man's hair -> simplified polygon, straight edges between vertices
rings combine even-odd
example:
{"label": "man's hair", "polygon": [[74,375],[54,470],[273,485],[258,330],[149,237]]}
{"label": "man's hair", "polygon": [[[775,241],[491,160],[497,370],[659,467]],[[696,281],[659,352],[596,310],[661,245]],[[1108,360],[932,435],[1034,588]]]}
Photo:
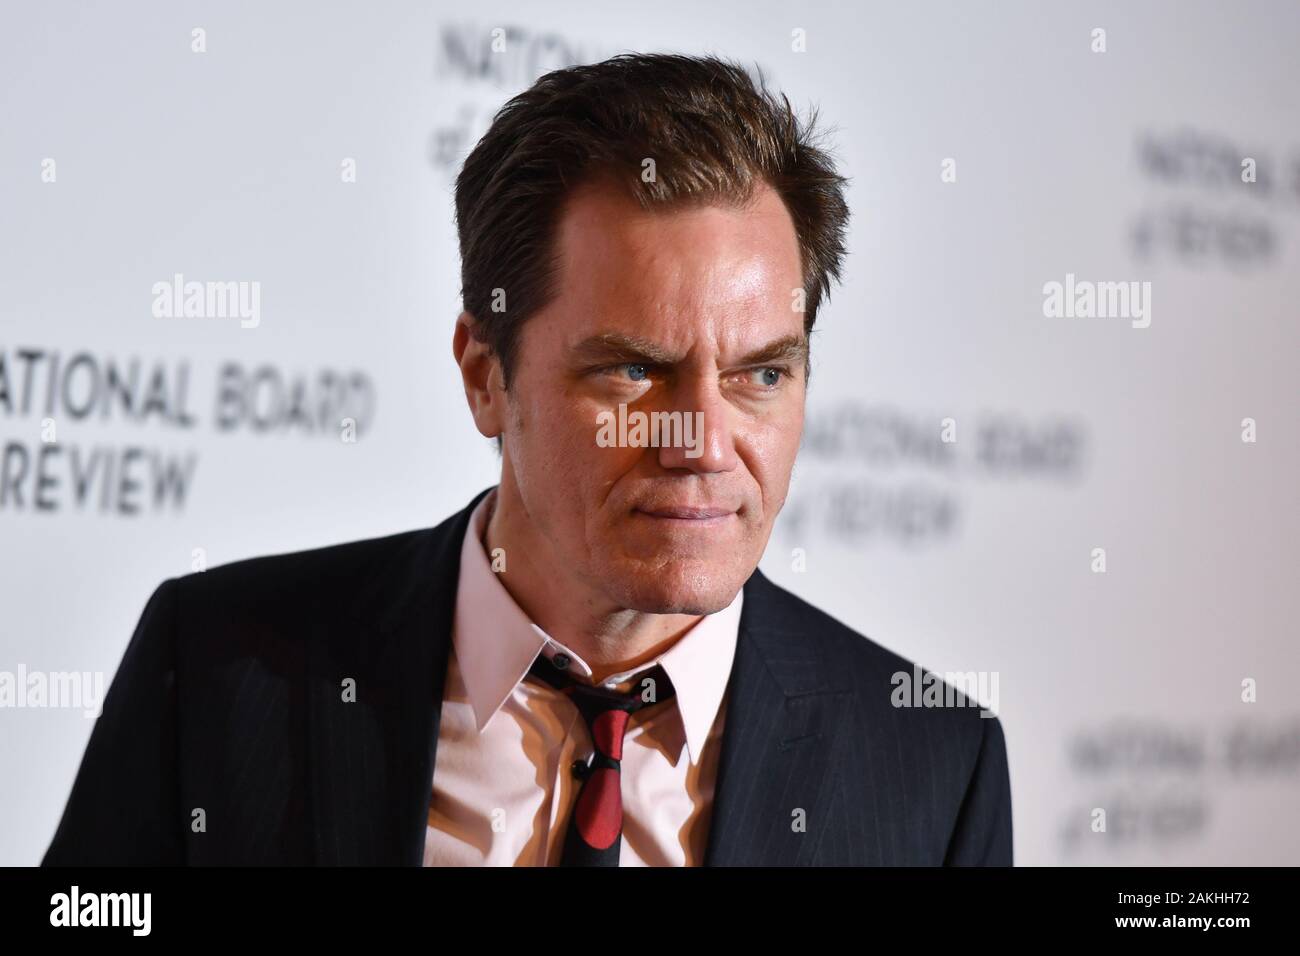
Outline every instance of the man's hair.
{"label": "man's hair", "polygon": [[[522,323],[554,299],[558,262],[554,245],[564,201],[574,188],[602,177],[622,186],[645,209],[702,204],[746,205],[761,181],[779,193],[793,221],[801,255],[806,334],[812,330],[821,300],[839,277],[849,212],[842,190],[847,180],[837,174],[830,156],[815,144],[816,109],[802,125],[783,93],[779,100],[767,90],[760,69],[757,86],[743,67],[711,56],[627,53],[601,62],[549,72],[504,105],[466,160],[456,182],[455,197],[464,309],[473,315],[475,335],[500,359],[506,388],[510,385]],[[643,178],[644,160],[654,160],[654,176]]]}

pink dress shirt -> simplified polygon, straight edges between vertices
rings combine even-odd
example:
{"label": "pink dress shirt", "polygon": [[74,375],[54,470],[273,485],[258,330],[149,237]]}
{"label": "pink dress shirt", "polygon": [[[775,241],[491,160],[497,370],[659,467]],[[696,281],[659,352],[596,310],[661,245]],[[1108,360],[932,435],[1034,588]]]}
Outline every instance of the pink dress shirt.
{"label": "pink dress shirt", "polygon": [[[424,854],[424,866],[493,865],[558,866],[568,821],[581,781],[570,772],[574,760],[587,760],[593,752],[590,734],[575,705],[552,687],[522,679],[539,653],[549,657],[561,651],[571,658],[570,672],[590,680],[591,668],[576,652],[551,638],[528,619],[493,571],[482,539],[497,491],[493,489],[474,510],[464,541]],[[725,694],[735,652],[743,590],[729,607],[702,619],[656,660],[604,680],[604,686],[624,684],[657,662],[664,667],[677,693],[671,702],[631,718],[625,737],[620,773],[624,820],[620,866],[701,866],[707,842],[725,711]]]}

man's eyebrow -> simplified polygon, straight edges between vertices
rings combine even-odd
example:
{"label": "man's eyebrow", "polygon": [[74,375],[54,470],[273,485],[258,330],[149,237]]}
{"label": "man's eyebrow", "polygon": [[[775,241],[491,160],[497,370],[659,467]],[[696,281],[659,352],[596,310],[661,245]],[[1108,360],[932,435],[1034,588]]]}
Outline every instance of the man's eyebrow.
{"label": "man's eyebrow", "polygon": [[809,352],[807,337],[802,334],[792,334],[767,344],[743,357],[738,364],[743,366],[777,362],[806,362]]}
{"label": "man's eyebrow", "polygon": [[660,365],[671,365],[679,358],[655,343],[639,337],[617,333],[602,333],[590,337],[577,344],[572,351],[577,358],[603,361],[611,359]]}
{"label": "man's eyebrow", "polygon": [[[672,365],[680,358],[651,341],[635,336],[618,333],[602,333],[585,339],[573,348],[573,354],[581,359],[603,361],[614,360],[661,365]],[[735,365],[744,366],[776,362],[806,362],[809,352],[807,337],[801,334],[791,334],[760,347],[741,358]]]}

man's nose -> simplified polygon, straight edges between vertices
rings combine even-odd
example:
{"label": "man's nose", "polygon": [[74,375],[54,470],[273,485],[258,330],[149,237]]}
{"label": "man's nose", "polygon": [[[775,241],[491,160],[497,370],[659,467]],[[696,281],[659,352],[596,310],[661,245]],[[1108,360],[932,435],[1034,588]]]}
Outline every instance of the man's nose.
{"label": "man's nose", "polygon": [[668,436],[663,436],[658,452],[660,465],[666,469],[684,469],[699,473],[724,472],[737,468],[738,458],[735,448],[731,406],[721,395],[716,381],[696,380],[682,382],[674,391],[670,411],[680,413],[680,430],[673,421]]}

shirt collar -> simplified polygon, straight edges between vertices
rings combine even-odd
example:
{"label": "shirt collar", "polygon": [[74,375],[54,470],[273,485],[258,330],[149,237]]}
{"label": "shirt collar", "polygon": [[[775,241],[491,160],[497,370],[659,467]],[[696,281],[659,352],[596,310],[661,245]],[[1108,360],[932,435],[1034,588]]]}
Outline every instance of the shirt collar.
{"label": "shirt collar", "polygon": [[[530,621],[500,581],[482,542],[497,492],[496,487],[474,508],[462,546],[453,635],[455,654],[480,734],[524,676],[540,652],[548,657],[561,650],[572,659],[571,669],[590,680],[591,667],[577,654]],[[657,659],[605,679],[605,684],[622,683],[641,671],[660,663],[672,682],[692,764],[697,764],[722,702],[733,663],[744,590],[740,590],[730,606],[703,618]]]}

